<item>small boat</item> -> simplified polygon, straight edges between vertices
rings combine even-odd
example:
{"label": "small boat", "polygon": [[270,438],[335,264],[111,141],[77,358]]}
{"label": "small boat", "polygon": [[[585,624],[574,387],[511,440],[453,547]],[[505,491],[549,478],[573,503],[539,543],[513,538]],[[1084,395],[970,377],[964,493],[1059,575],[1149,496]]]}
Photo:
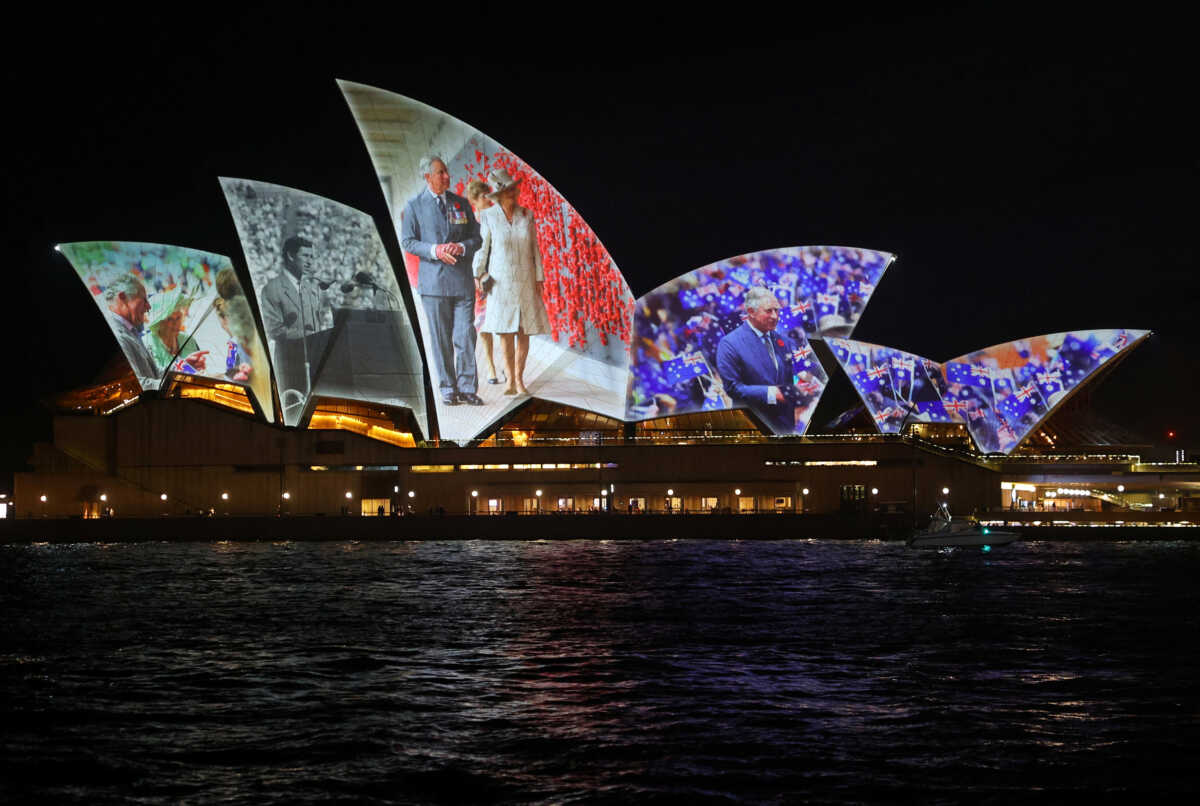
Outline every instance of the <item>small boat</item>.
{"label": "small boat", "polygon": [[995,546],[1006,545],[1018,539],[1020,534],[995,529],[981,525],[972,518],[952,517],[947,504],[943,502],[933,515],[929,526],[924,530],[917,530],[908,541],[908,546],[914,548],[969,547],[981,547],[987,550]]}

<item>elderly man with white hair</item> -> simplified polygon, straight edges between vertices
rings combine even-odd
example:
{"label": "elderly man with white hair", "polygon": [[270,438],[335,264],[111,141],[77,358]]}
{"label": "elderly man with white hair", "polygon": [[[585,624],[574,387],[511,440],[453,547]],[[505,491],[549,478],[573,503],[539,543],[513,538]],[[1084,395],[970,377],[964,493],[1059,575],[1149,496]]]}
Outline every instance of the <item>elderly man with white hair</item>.
{"label": "elderly man with white hair", "polygon": [[104,290],[105,303],[109,311],[110,324],[120,346],[143,389],[157,389],[162,374],[142,339],[143,330],[147,316],[151,308],[144,285],[135,277],[129,274],[120,274],[108,283]]}
{"label": "elderly man with white hair", "polygon": [[726,391],[735,402],[753,411],[778,434],[796,433],[795,415],[797,396],[794,384],[793,351],[796,347],[789,338],[776,330],[779,321],[780,303],[771,290],[757,285],[747,293],[744,304],[746,319],[741,325],[724,336],[717,346],[717,369]]}
{"label": "elderly man with white hair", "polygon": [[427,352],[437,376],[434,380],[443,405],[483,405],[477,394],[476,335],[474,324],[475,287],[471,260],[481,244],[479,225],[467,200],[449,191],[450,175],[444,159],[431,153],[420,160],[419,170],[427,185],[408,202],[402,214],[401,243],[404,250],[419,259],[417,291],[426,314],[428,335]]}

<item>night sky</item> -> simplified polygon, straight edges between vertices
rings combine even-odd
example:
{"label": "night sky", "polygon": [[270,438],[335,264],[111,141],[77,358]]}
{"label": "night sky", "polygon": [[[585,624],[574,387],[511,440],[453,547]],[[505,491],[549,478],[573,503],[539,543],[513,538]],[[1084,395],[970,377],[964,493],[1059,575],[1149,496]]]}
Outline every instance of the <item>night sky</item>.
{"label": "night sky", "polygon": [[245,277],[242,253],[216,177],[260,179],[317,193],[372,214],[398,267],[401,254],[365,147],[334,79],[342,78],[406,94],[464,120],[513,150],[557,187],[602,239],[637,295],[690,269],[736,254],[795,244],[845,244],[898,253],[854,335],[942,360],[994,343],[1073,328],[1144,327],[1158,334],[1121,365],[1096,396],[1096,407],[1158,441],[1173,427],[1187,445],[1200,445],[1196,223],[1195,66],[1179,25],[1165,19],[1059,17],[980,5],[922,15],[775,17],[762,10],[737,19],[699,19],[697,12],[658,11],[585,23],[564,5],[549,9],[514,4],[511,20],[461,4],[423,22],[398,6],[390,17],[346,7],[320,12],[244,11],[220,20],[137,17],[87,11],[68,22],[63,11],[32,21],[4,52],[9,149],[4,222],[12,316],[4,321],[10,392],[4,398],[5,466],[19,465],[48,423],[40,398],[90,382],[118,348],[100,314],[54,243],[100,239],[171,243],[229,254]]}

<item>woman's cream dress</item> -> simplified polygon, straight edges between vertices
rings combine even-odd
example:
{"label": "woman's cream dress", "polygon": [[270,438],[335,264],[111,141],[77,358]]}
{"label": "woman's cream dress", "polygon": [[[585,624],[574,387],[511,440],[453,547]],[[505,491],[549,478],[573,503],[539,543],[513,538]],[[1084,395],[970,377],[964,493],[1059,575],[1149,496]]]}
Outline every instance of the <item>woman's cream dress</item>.
{"label": "woman's cream dress", "polygon": [[529,335],[547,333],[551,327],[537,284],[544,280],[542,261],[537,241],[535,217],[528,209],[517,206],[510,224],[500,205],[496,204],[480,214],[482,245],[475,255],[473,263],[474,277],[480,277],[486,270],[494,282],[486,298],[486,309],[481,331],[488,333],[514,333],[520,330]]}

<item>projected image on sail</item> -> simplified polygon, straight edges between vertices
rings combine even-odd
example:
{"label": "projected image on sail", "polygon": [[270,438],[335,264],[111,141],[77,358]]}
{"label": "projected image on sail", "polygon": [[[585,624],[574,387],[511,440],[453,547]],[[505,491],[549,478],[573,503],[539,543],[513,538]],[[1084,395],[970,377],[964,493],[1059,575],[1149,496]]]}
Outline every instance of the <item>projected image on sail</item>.
{"label": "projected image on sail", "polygon": [[610,255],[577,211],[532,166],[491,138],[467,124],[415,100],[369,86],[339,82],[367,146],[405,256],[405,273],[415,295],[442,438],[466,442],[532,395],[618,418],[623,414],[633,297]]}
{"label": "projected image on sail", "polygon": [[268,183],[222,177],[221,183],[242,243],[270,349],[285,425],[301,425],[316,396],[372,402],[409,409],[426,435],[428,431],[420,357],[395,276],[370,215],[313,194]]}
{"label": "projected image on sail", "polygon": [[253,314],[228,257],[173,245],[103,241],[63,244],[58,249],[68,259],[105,316],[142,389],[157,390],[170,373],[192,375],[232,383],[250,390],[261,410],[271,420],[273,410],[269,366]]}
{"label": "projected image on sail", "polygon": [[733,257],[686,273],[637,300],[626,419],[641,420],[677,413],[735,408],[750,409],[777,434],[804,433],[828,379],[808,340],[851,331],[892,258],[888,253],[847,247],[807,246],[766,251]]}
{"label": "projected image on sail", "polygon": [[940,392],[944,387],[941,367],[934,361],[894,348],[846,339],[829,338],[826,342],[862,400],[881,433],[900,433],[909,422],[948,422],[961,421],[956,406],[947,407],[943,404]]}
{"label": "projected image on sail", "polygon": [[945,407],[958,407],[980,452],[1009,453],[1064,400],[1099,369],[1143,340],[1150,332],[1142,330],[1107,329],[1068,332],[1038,336],[988,347],[945,362],[944,367],[946,388],[942,396]]}

